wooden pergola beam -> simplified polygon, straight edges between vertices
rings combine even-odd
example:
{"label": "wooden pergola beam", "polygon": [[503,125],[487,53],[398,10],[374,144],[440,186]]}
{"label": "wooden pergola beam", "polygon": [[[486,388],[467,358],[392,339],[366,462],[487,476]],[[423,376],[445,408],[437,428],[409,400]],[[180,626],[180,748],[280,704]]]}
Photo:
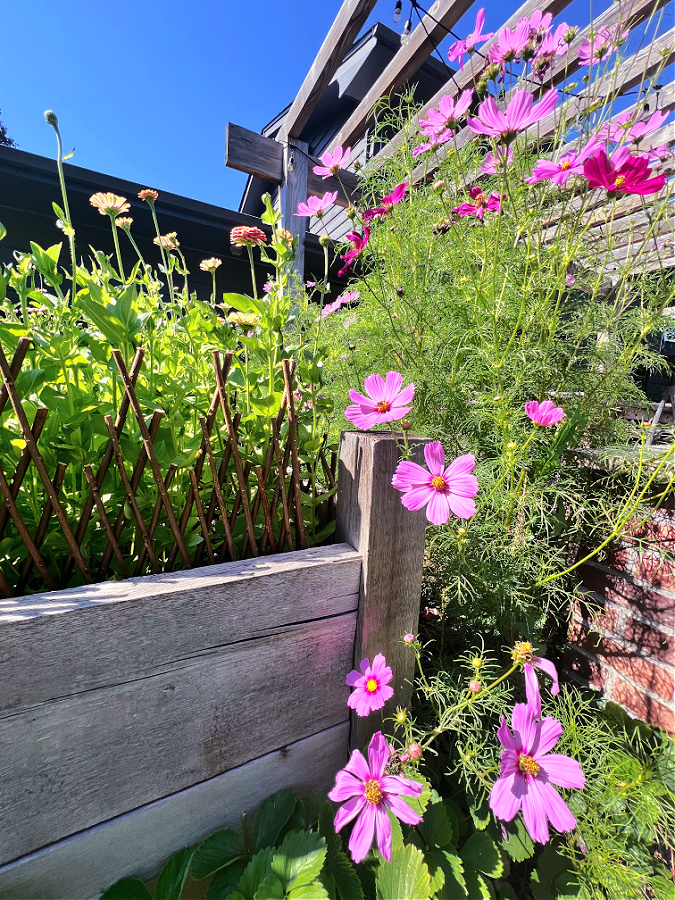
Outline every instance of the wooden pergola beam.
{"label": "wooden pergola beam", "polygon": [[286,115],[277,139],[281,142],[290,139],[299,138],[312,113],[346,54],[350,50],[362,27],[378,0],[344,0],[342,5],[298,93]]}
{"label": "wooden pergola beam", "polygon": [[393,58],[368,91],[335,138],[331,142],[331,146],[352,144],[355,139],[361,135],[372,117],[374,106],[381,97],[386,96],[399,87],[420,68],[433,51],[436,44],[444,38],[447,33],[473,4],[473,0],[436,0],[427,14],[413,31],[408,40],[396,53]]}

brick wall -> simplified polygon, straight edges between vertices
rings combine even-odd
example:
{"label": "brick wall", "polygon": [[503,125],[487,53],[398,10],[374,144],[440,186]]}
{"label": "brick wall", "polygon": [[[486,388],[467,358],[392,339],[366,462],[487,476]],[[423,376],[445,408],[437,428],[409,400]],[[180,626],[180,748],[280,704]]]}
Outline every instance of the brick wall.
{"label": "brick wall", "polygon": [[581,567],[585,595],[576,602],[569,631],[564,663],[566,674],[578,683],[594,686],[602,691],[604,698],[618,703],[634,715],[671,733],[675,732],[675,498],[671,498],[669,507],[663,508],[639,529],[635,528],[601,563],[591,562]]}

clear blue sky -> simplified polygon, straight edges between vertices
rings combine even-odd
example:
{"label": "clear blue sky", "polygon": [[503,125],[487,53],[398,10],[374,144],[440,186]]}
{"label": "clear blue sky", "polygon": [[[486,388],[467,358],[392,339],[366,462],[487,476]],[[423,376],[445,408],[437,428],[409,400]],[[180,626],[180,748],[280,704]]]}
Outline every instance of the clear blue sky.
{"label": "clear blue sky", "polygon": [[[206,0],[149,2],[145,0],[88,0],[16,0],[3,4],[2,23],[3,40],[0,79],[0,117],[20,149],[51,157],[55,154],[55,139],[42,114],[49,107],[58,114],[66,152],[75,147],[74,164],[236,210],[246,177],[224,167],[225,128],[228,120],[258,131],[294,98],[341,4],[341,0]],[[520,4],[514,0],[486,0],[486,29],[495,31]],[[401,32],[411,4],[404,0],[402,22],[392,23],[393,0],[380,0],[368,24],[379,20]],[[559,19],[584,26],[589,20],[589,0],[575,0]],[[477,3],[456,29],[463,35],[472,29]],[[594,14],[609,6],[610,0],[595,0]]]}

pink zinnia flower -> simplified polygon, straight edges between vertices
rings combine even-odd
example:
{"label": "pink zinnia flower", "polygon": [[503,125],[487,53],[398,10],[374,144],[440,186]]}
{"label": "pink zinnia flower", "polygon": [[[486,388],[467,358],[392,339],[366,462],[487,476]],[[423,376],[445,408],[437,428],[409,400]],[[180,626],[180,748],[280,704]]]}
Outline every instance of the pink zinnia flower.
{"label": "pink zinnia flower", "polygon": [[408,182],[403,182],[396,187],[390,194],[382,198],[380,206],[365,212],[362,218],[365,223],[374,219],[378,220],[384,216],[391,214],[395,206],[403,200],[408,186]]}
{"label": "pink zinnia flower", "polygon": [[463,519],[469,519],[475,515],[476,507],[473,499],[478,493],[478,480],[472,473],[475,466],[475,457],[471,454],[466,454],[457,458],[446,468],[444,451],[440,442],[431,442],[424,447],[424,454],[429,470],[411,461],[404,460],[399,463],[392,480],[392,487],[403,492],[402,505],[412,511],[418,510],[425,506],[427,519],[434,525],[441,525],[447,523],[451,512]]}
{"label": "pink zinnia flower", "polygon": [[521,19],[517,24],[515,29],[504,28],[499,34],[497,40],[490,49],[488,56],[491,62],[495,63],[504,68],[506,63],[513,62],[519,59],[529,39],[529,23],[527,19]]}
{"label": "pink zinnia flower", "polygon": [[313,166],[313,172],[325,179],[336,173],[347,165],[351,151],[351,146],[344,149],[339,145],[335,147],[332,154],[328,151],[324,152],[320,158],[324,166]]}
{"label": "pink zinnia flower", "polygon": [[483,164],[479,167],[482,172],[486,174],[495,174],[504,170],[513,162],[513,149],[510,145],[505,151],[503,148],[498,148],[496,154],[489,152],[485,157]]}
{"label": "pink zinnia flower", "polygon": [[414,397],[414,382],[401,390],[403,378],[399,373],[393,371],[388,373],[385,380],[378,374],[369,375],[365,380],[364,385],[367,397],[352,389],[348,392],[353,404],[345,409],[345,417],[357,427],[366,430],[378,424],[396,421],[404,418],[410,410],[410,404]]}
{"label": "pink zinnia flower", "polygon": [[624,30],[618,25],[613,31],[606,28],[599,28],[589,39],[585,39],[579,47],[578,58],[581,65],[590,66],[600,62],[607,58],[624,43],[629,33],[628,29]]}
{"label": "pink zinnia flower", "polygon": [[457,99],[446,95],[440,99],[438,109],[434,108],[428,110],[426,119],[420,120],[420,130],[428,135],[432,133],[439,134],[448,129],[454,129],[457,125],[459,119],[466,113],[470,106],[474,90],[468,89],[463,91]]}
{"label": "pink zinnia flower", "polygon": [[376,654],[371,667],[368,657],[360,662],[361,671],[353,670],[346,676],[346,684],[354,688],[348,700],[348,706],[354,710],[358,716],[365,717],[371,712],[382,708],[387,700],[393,696],[394,692],[389,685],[393,677],[392,669],[386,665],[385,657],[381,654]]}
{"label": "pink zinnia flower", "polygon": [[474,203],[464,203],[453,209],[453,212],[462,217],[471,215],[475,215],[480,220],[482,220],[486,211],[499,211],[503,196],[496,192],[492,192],[489,197],[485,195],[481,188],[476,186],[471,189],[469,193]]}
{"label": "pink zinnia flower", "polygon": [[477,13],[474,31],[468,35],[466,39],[462,41],[458,41],[452,44],[448,52],[448,59],[451,63],[459,58],[460,64],[460,68],[463,68],[463,56],[466,52],[470,54],[478,43],[487,40],[492,37],[494,33],[481,34],[485,19],[485,11],[482,7]]}
{"label": "pink zinnia flower", "polygon": [[355,232],[346,234],[346,239],[350,241],[351,245],[351,249],[346,253],[340,256],[345,261],[345,265],[338,273],[339,278],[350,268],[354,261],[363,251],[368,243],[370,235],[370,227],[365,225],[363,231],[363,236]]}
{"label": "pink zinnia flower", "polygon": [[295,216],[312,216],[321,219],[324,211],[334,203],[337,197],[337,191],[325,193],[322,198],[315,196],[310,196],[305,204],[304,202],[299,203],[298,210]]}
{"label": "pink zinnia flower", "polygon": [[651,171],[648,158],[644,156],[636,157],[630,156],[627,148],[621,147],[610,158],[604,149],[599,149],[584,163],[584,174],[591,188],[604,188],[610,193],[622,194],[627,193],[646,195],[657,192],[664,187],[667,175],[661,174],[651,178]]}
{"label": "pink zinnia flower", "polygon": [[518,132],[524,130],[535,123],[543,119],[551,113],[557,104],[558,90],[552,89],[537,104],[533,106],[533,95],[526,90],[516,92],[504,112],[499,109],[494,98],[489,97],[480,104],[477,118],[468,117],[467,121],[472,131],[477,134],[483,134],[500,139],[503,143],[508,144],[513,141]]}
{"label": "pink zinnia flower", "polygon": [[387,813],[387,809],[405,823],[414,825],[422,821],[422,816],[400,799],[401,795],[416,797],[422,792],[422,785],[398,775],[384,775],[390,757],[388,744],[381,732],[376,732],[371,739],[368,751],[368,764],[359,750],[354,750],[345,768],[337,773],[335,785],[327,796],[334,802],[346,801],[338,811],[334,821],[335,831],[339,832],[344,826],[357,817],[349,842],[349,849],[355,863],[361,862],[369,852],[376,832],[378,850],[387,861],[391,861],[392,841],[391,825]]}
{"label": "pink zinnia flower", "polygon": [[561,421],[565,414],[563,409],[557,406],[550,400],[546,400],[541,403],[534,401],[530,401],[525,404],[525,413],[531,419],[534,424],[541,426],[551,426],[556,424]]}
{"label": "pink zinnia flower", "polygon": [[553,786],[582,789],[585,784],[585,778],[578,762],[564,755],[550,753],[562,733],[562,725],[550,716],[537,723],[532,709],[526,704],[515,704],[511,721],[513,732],[509,729],[503,715],[497,735],[502,747],[500,774],[491,791],[489,805],[497,817],[510,822],[522,808],[525,826],[532,840],[542,843],[549,841],[549,822],[557,832],[569,832],[576,826],[576,820],[562,798]]}

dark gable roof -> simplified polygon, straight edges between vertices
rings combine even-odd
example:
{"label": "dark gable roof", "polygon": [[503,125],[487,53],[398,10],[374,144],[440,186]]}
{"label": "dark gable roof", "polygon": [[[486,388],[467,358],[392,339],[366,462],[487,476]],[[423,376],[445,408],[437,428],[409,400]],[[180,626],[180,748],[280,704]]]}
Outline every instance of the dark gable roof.
{"label": "dark gable roof", "polygon": [[[357,40],[345,58],[311,116],[300,137],[308,143],[310,153],[317,156],[326,150],[337,133],[400,47],[400,35],[381,23],[377,23],[367,33]],[[420,103],[428,100],[448,81],[450,70],[441,61],[430,56],[408,82],[416,86],[416,98]],[[240,205],[240,211],[253,215],[260,215],[262,208],[260,198],[263,193],[273,191],[275,186],[251,175],[248,180]],[[289,108],[290,104],[262,129],[262,134],[268,137],[275,137]]]}

